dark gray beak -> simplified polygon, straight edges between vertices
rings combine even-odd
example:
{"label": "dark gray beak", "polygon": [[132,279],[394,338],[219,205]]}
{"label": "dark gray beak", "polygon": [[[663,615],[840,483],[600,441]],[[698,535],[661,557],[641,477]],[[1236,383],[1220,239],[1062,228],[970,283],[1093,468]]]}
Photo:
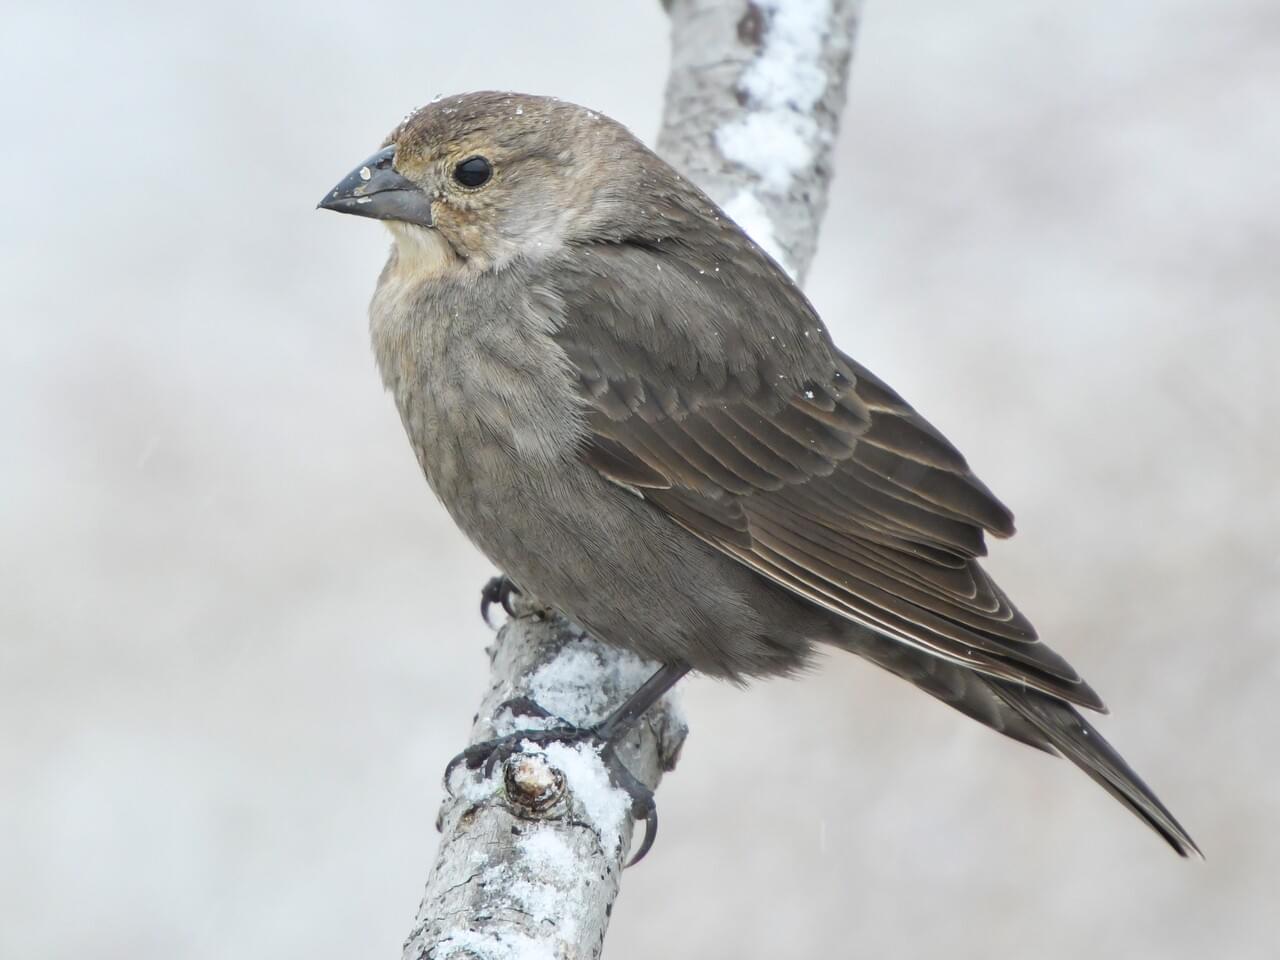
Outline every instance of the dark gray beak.
{"label": "dark gray beak", "polygon": [[432,228],[431,200],[419,187],[395,171],[393,165],[396,147],[392,146],[377,152],[340,181],[318,204],[317,208],[385,220],[396,220]]}

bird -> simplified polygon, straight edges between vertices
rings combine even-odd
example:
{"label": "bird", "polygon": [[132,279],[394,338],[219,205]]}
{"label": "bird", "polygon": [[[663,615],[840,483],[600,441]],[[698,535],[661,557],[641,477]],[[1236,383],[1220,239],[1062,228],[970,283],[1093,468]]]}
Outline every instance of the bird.
{"label": "bird", "polygon": [[[626,648],[660,665],[653,676],[600,724],[586,731],[559,727],[471,747],[459,757],[471,768],[512,750],[525,738],[593,740],[609,751],[651,705],[689,671],[738,682],[801,672],[823,646],[853,652],[1003,735],[1073,762],[1185,857],[1201,853],[1187,831],[1080,711],[1107,712],[1097,693],[1035,630],[981,566],[987,538],[1013,535],[1013,517],[943,434],[879,377],[840,350],[794,279],[701,190],[605,114],[556,98],[485,90],[438,99],[403,118],[377,150],[323,197],[320,208],[384,221],[394,240],[369,307],[375,359],[427,481],[458,527],[504,574],[489,599],[525,591],[604,642]],[[614,756],[610,769],[648,817],[653,804]]]}

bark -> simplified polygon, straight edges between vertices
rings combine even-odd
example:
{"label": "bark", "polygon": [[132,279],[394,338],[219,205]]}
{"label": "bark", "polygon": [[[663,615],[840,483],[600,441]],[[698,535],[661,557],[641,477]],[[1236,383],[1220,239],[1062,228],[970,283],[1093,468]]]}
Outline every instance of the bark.
{"label": "bark", "polygon": [[[831,156],[842,108],[859,4],[852,0],[670,0],[673,56],[658,151],[704,189],[798,280],[812,261],[831,176]],[[554,747],[517,754],[488,774],[455,768],[436,823],[443,835],[412,933],[404,947],[404,960],[575,960],[599,957],[635,826],[624,794],[611,787],[599,758],[587,747]],[[515,697],[529,696],[547,710],[580,726],[598,722],[658,667],[621,650],[605,646],[527,603],[490,647],[491,680],[472,727],[471,743],[538,725],[498,706]],[[675,763],[687,730],[670,694],[645,716],[619,753],[630,771],[652,789]]]}
{"label": "bark", "polygon": [[[593,958],[599,956],[634,828],[626,796],[611,786],[599,758],[587,747],[554,747],[515,755],[487,776],[460,768],[453,771],[437,822],[443,835],[416,921],[403,953],[406,960],[458,958],[541,960],[548,958]],[[540,725],[527,716],[515,717],[500,704],[527,695],[549,711],[580,726],[598,722],[657,668],[624,651],[600,645],[560,619],[536,619],[536,615],[509,621],[491,648],[491,681],[472,728],[472,743]],[[628,769],[647,786],[656,787],[663,771],[673,767],[687,730],[670,693],[638,725],[619,752]]]}
{"label": "bark", "polygon": [[861,3],[853,0],[672,0],[667,6],[672,19],[672,57],[658,152],[702,187],[800,282],[814,256],[832,174],[832,153],[846,97],[847,81]]}

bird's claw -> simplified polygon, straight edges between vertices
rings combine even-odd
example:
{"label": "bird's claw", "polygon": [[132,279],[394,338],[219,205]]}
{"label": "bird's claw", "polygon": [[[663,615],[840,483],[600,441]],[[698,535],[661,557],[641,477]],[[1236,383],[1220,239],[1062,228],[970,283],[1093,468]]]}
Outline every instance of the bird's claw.
{"label": "bird's claw", "polygon": [[626,863],[625,867],[632,867],[639,863],[650,850],[656,838],[658,823],[656,801],[653,792],[627,769],[611,746],[607,746],[601,753],[601,757],[610,773],[611,780],[616,786],[628,795],[631,803],[631,812],[634,819],[643,819],[645,823],[645,836],[639,848]]}
{"label": "bird's claw", "polygon": [[519,696],[503,701],[494,711],[495,716],[504,711],[509,712],[513,717],[526,716],[544,719],[555,719],[562,728],[573,728],[572,724],[548,711],[529,696]]}
{"label": "bird's claw", "polygon": [[511,604],[512,595],[520,593],[519,587],[504,573],[489,579],[482,589],[481,611],[482,617],[487,625],[493,627],[489,614],[490,607],[495,603],[499,603],[509,617],[515,618],[516,614]]}
{"label": "bird's claw", "polygon": [[504,702],[499,709],[507,708],[515,715],[535,716],[557,720],[556,725],[547,729],[518,731],[502,737],[469,746],[453,758],[446,767],[443,780],[448,791],[452,773],[461,764],[469,770],[481,770],[484,777],[489,778],[497,766],[516,754],[524,751],[527,744],[541,749],[553,743],[573,744],[588,743],[595,745],[614,786],[629,796],[633,818],[643,819],[646,825],[645,836],[638,850],[627,862],[626,867],[635,866],[649,851],[655,841],[658,823],[654,793],[633,775],[621,761],[612,742],[599,736],[594,729],[577,727],[551,714],[526,696]]}

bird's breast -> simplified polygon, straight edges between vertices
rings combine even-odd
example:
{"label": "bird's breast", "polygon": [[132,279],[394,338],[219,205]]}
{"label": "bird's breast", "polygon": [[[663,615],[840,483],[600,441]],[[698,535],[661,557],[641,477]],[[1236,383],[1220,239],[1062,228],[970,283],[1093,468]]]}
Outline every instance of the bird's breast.
{"label": "bird's breast", "polygon": [[511,278],[495,278],[493,283],[444,283],[430,279],[408,289],[385,271],[369,311],[374,349],[386,386],[394,396],[405,427],[428,481],[464,529],[470,526],[468,514],[509,508],[538,496],[577,455],[584,432],[576,381],[561,347],[549,336],[550,323]]}

